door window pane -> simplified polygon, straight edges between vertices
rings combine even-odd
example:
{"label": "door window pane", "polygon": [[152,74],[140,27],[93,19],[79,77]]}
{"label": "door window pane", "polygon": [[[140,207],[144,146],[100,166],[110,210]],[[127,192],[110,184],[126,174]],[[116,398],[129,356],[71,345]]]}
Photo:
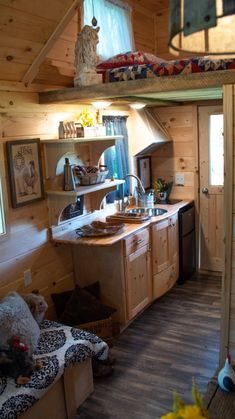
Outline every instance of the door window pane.
{"label": "door window pane", "polygon": [[210,186],[223,186],[224,182],[224,147],[223,124],[223,114],[217,114],[213,115],[210,115],[209,138],[209,182]]}

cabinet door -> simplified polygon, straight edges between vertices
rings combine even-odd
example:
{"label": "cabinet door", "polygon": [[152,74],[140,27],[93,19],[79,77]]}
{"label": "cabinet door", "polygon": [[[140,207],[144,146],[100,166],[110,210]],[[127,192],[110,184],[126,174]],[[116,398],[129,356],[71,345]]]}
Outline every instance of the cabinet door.
{"label": "cabinet door", "polygon": [[171,253],[169,235],[169,219],[158,222],[152,226],[152,263],[153,275],[158,273],[164,270],[170,266],[171,262]]}
{"label": "cabinet door", "polygon": [[127,309],[127,315],[129,321],[140,312],[146,305],[152,301],[152,284],[150,272],[150,253],[147,245],[146,245],[126,257],[126,287]]}

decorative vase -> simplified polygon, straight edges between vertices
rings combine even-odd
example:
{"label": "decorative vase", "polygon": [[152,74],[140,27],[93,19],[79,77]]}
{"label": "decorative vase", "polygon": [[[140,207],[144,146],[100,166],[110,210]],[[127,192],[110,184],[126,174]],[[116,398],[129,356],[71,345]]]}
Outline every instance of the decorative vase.
{"label": "decorative vase", "polygon": [[235,387],[235,373],[233,369],[231,364],[230,357],[228,356],[225,361],[224,367],[221,369],[218,375],[218,383],[220,388],[225,391],[233,391]]}
{"label": "decorative vase", "polygon": [[158,193],[158,197],[160,201],[166,201],[167,196],[167,192],[163,191],[165,192],[160,192]]}

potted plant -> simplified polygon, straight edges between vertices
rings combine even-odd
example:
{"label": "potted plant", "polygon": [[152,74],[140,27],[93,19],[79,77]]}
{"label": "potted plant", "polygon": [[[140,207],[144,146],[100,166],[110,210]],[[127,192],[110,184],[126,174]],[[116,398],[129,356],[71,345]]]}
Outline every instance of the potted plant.
{"label": "potted plant", "polygon": [[153,184],[153,185],[155,192],[156,195],[160,201],[165,201],[169,196],[172,188],[173,182],[166,182],[164,178],[159,177]]}

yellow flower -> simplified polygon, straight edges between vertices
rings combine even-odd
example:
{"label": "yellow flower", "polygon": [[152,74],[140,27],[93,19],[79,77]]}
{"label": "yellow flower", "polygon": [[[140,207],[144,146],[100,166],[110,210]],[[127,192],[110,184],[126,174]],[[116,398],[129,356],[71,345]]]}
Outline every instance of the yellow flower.
{"label": "yellow flower", "polygon": [[176,413],[172,413],[174,412],[170,413],[169,413],[163,416],[161,416],[161,419],[177,419],[177,417]]}
{"label": "yellow flower", "polygon": [[179,411],[179,416],[183,418],[181,419],[201,419],[205,417],[203,416],[202,415],[201,410],[199,406],[193,405],[187,405]]}
{"label": "yellow flower", "polygon": [[193,399],[195,404],[186,405],[181,397],[176,393],[174,393],[174,397],[173,412],[171,412],[161,417],[161,419],[208,419],[208,413],[206,409],[205,409],[203,405],[203,401],[199,392],[197,388],[194,379],[193,381],[192,391]]}
{"label": "yellow flower", "polygon": [[86,109],[85,109],[78,115],[77,122],[79,123],[84,127],[90,126],[94,126],[96,122],[96,118],[94,113],[91,112]]}

